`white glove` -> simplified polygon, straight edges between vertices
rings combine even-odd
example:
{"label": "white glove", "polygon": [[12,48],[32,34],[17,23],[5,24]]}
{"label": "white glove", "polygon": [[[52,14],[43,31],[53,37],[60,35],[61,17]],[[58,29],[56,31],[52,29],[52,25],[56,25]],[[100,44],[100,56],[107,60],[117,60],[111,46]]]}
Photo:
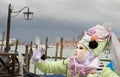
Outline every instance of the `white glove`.
{"label": "white glove", "polygon": [[34,62],[38,62],[45,53],[45,46],[40,45],[33,53],[32,60]]}

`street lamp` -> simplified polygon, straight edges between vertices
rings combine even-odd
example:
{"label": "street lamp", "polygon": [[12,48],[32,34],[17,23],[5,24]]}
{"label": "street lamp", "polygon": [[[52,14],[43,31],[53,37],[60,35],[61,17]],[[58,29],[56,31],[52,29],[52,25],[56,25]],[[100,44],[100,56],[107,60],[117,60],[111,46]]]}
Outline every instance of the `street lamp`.
{"label": "street lamp", "polygon": [[29,11],[29,7],[25,7],[18,11],[14,11],[16,12],[12,11],[11,4],[9,4],[8,9],[8,13],[7,26],[6,39],[6,47],[5,51],[8,52],[9,50],[9,45],[10,31],[11,19],[11,15],[12,13],[16,13],[16,16],[23,10],[26,8],[28,9],[27,12],[22,13],[24,14],[25,21],[26,20],[31,20],[33,15],[33,14],[34,13]]}

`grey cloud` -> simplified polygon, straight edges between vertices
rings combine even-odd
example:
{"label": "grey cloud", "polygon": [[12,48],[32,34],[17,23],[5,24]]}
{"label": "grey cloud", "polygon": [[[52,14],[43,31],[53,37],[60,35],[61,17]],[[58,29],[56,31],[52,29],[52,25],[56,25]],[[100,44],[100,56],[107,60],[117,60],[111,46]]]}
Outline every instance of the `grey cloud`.
{"label": "grey cloud", "polygon": [[[120,37],[118,28],[120,28],[119,24],[120,16],[120,5],[120,0],[33,0],[11,0],[12,5],[14,6],[14,10],[16,10],[20,9],[25,6],[29,6],[30,8],[30,10],[34,12],[34,16],[32,21],[28,22],[30,21],[25,22],[22,15],[20,15],[14,19],[12,19],[12,27],[13,33],[17,36],[14,32],[22,30],[22,27],[24,27],[23,31],[24,33],[24,29],[30,29],[28,30],[27,30],[26,34],[32,29],[34,29],[34,33],[32,32],[31,31],[32,35],[30,36],[29,34],[29,37],[33,38],[32,34],[33,35],[37,35],[39,33],[43,34],[42,32],[43,30],[47,33],[44,33],[46,36],[50,34],[53,34],[51,38],[54,36],[62,36],[69,35],[69,37],[71,37],[75,35],[77,35],[85,29],[90,28],[88,27],[94,26],[98,24],[108,23],[112,23],[113,25],[113,29],[118,36]],[[4,6],[2,7],[0,7],[0,11],[2,12],[0,16],[0,29],[5,29],[7,16],[7,9],[9,2],[5,3],[5,0],[1,0],[0,2],[0,6]],[[19,36],[22,36],[19,32]],[[71,35],[67,34],[70,33]],[[24,37],[26,37],[25,34]],[[4,21],[3,19],[4,16]],[[4,27],[2,26],[5,25]],[[19,28],[20,30],[17,29]],[[58,32],[55,31],[57,30]]]}

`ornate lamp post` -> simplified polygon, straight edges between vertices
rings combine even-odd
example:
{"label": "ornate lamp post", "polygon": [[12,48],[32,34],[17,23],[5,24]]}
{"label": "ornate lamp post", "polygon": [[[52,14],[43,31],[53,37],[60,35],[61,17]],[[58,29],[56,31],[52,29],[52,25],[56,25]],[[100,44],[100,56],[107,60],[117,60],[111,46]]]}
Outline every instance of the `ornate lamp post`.
{"label": "ornate lamp post", "polygon": [[10,33],[11,19],[11,15],[12,13],[16,13],[16,16],[23,10],[26,8],[28,9],[27,12],[25,12],[23,13],[25,18],[25,20],[31,20],[33,15],[33,14],[34,13],[29,11],[29,7],[25,7],[18,11],[14,11],[16,12],[12,11],[11,4],[9,4],[8,9],[8,13],[7,26],[6,39],[6,50],[4,51],[8,52],[9,50],[9,45]]}

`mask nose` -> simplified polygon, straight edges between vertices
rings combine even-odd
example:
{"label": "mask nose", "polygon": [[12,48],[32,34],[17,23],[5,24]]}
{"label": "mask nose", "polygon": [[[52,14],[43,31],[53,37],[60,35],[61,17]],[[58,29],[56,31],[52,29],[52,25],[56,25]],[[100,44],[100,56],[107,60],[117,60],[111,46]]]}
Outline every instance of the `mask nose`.
{"label": "mask nose", "polygon": [[75,48],[75,52],[78,52],[79,51],[78,47],[76,50]]}

